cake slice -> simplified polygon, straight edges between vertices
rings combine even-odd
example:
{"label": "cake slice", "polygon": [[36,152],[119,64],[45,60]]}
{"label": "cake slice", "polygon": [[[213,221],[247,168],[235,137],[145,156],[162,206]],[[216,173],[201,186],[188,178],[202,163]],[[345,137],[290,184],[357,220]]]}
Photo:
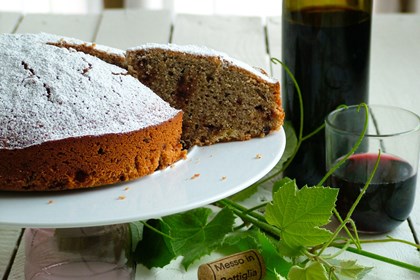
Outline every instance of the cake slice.
{"label": "cake slice", "polygon": [[263,137],[271,132],[279,129],[283,122],[284,114],[281,105],[279,82],[269,77],[264,72],[232,58],[225,54],[204,47],[155,44],[148,44],[127,50],[126,63],[130,74],[134,76],[177,109],[181,109],[184,113],[183,120],[182,139],[184,147],[188,148],[194,145],[209,145],[221,142],[241,140],[247,140],[254,137]]}

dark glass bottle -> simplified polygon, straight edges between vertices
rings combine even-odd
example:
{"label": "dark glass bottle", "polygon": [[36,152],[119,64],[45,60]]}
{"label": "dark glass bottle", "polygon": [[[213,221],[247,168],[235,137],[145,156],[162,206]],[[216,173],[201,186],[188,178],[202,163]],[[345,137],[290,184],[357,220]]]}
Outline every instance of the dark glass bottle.
{"label": "dark glass bottle", "polygon": [[[350,1],[340,0],[333,1],[311,0],[283,0],[282,41],[282,60],[289,68],[295,77],[300,87],[303,98],[304,115],[303,136],[307,135],[323,124],[325,117],[338,106],[342,104],[350,105],[368,101],[370,44],[372,8],[372,0],[354,0]],[[321,132],[302,143],[300,149],[293,162],[285,172],[285,176],[296,179],[298,186],[309,185],[316,185],[325,174],[325,134]],[[300,126],[300,113],[298,96],[293,83],[289,76],[284,72],[282,79],[282,97],[287,120],[291,121],[294,128],[298,133]]]}

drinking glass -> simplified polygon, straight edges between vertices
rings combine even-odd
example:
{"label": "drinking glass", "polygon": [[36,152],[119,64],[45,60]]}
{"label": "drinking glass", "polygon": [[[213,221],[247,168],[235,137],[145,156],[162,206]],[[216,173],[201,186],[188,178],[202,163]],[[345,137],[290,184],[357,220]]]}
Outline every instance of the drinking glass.
{"label": "drinking glass", "polygon": [[128,224],[101,226],[81,228],[64,228],[60,229],[48,228],[29,228],[25,230],[24,238],[25,242],[25,280],[36,280],[41,279],[46,280],[71,279],[110,280],[121,279],[123,280],[134,279],[135,273],[135,267],[131,257],[131,239],[130,230]]}
{"label": "drinking glass", "polygon": [[[336,207],[341,216],[345,217],[371,175],[380,151],[380,161],[377,169],[370,184],[351,217],[355,223],[358,231],[372,234],[389,232],[408,218],[414,204],[420,145],[420,118],[414,113],[401,108],[389,106],[369,105],[368,113],[367,131],[359,147],[329,178],[329,186],[339,188],[338,198]],[[357,106],[349,106],[351,107],[338,109],[329,114],[326,120],[326,167],[328,171],[353,148],[362,132],[365,122],[366,108]]]}

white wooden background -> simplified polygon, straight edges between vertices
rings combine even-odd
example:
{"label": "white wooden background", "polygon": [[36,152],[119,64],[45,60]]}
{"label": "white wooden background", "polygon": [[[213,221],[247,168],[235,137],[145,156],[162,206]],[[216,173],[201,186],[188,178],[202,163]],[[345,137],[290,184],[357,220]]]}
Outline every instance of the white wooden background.
{"label": "white wooden background", "polygon": [[[205,45],[227,53],[252,65],[264,68],[272,72],[273,76],[280,77],[280,67],[269,63],[269,57],[281,57],[281,18],[238,17],[190,15],[182,14],[174,16],[168,11],[116,10],[108,10],[99,15],[69,15],[29,14],[25,16],[17,13],[0,13],[0,32],[49,32],[124,49],[147,42],[189,44],[189,43]],[[371,64],[371,103],[397,105],[413,111],[420,115],[420,15],[376,15],[373,22]],[[22,229],[0,226],[0,278],[18,280],[23,279],[23,246],[19,246]],[[346,252],[346,257],[360,259],[364,264],[376,267],[365,279],[420,279],[420,274],[415,274],[403,269],[352,254]],[[363,249],[420,266],[420,253],[410,247],[399,244],[388,243],[379,245],[371,244],[365,245]],[[174,262],[165,269],[148,271],[140,266],[137,279],[196,279],[196,273],[193,267],[189,273],[184,273],[180,267],[178,262]],[[395,238],[399,238],[415,242],[407,222],[389,234]],[[415,229],[420,235],[420,191],[417,191],[416,203],[411,218]]]}

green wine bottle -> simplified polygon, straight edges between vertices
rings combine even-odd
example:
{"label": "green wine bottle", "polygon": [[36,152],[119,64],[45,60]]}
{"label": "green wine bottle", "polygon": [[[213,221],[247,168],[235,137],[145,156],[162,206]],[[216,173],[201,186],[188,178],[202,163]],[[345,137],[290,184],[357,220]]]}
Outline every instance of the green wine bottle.
{"label": "green wine bottle", "polygon": [[[350,105],[368,102],[370,45],[372,9],[372,0],[284,0],[282,10],[282,60],[289,68],[299,84],[303,98],[304,119],[303,126],[303,136],[307,135],[323,124],[325,117],[338,106],[343,104]],[[285,176],[296,179],[298,186],[309,185],[316,185],[325,173],[325,138],[322,131],[303,143],[293,162],[285,172]],[[300,110],[298,97],[293,82],[284,71],[282,78],[282,98],[287,120],[291,122],[297,132],[300,128]]]}

